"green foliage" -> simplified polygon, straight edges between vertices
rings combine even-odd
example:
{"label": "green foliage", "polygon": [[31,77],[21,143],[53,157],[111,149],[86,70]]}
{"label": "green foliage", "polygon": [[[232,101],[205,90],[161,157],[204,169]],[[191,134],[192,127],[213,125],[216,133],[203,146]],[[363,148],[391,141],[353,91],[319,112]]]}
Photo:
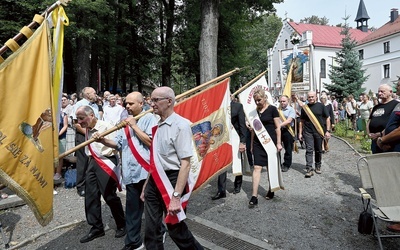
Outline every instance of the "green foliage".
{"label": "green foliage", "polygon": [[[64,8],[71,24],[65,28],[64,58],[65,64],[65,91],[69,93],[75,92],[88,85],[97,86],[97,70],[101,69],[102,91],[113,87],[128,91],[136,90],[143,91],[143,85],[158,86],[166,73],[171,73],[171,84],[178,93],[185,91],[199,84],[199,43],[201,27],[201,1],[193,0],[177,1],[172,5],[173,1],[129,0],[73,0]],[[235,76],[232,83],[237,85],[246,83],[267,68],[267,49],[272,47],[281,27],[281,19],[271,14],[274,10],[272,4],[283,2],[282,0],[226,0],[219,3],[219,18],[218,51],[218,75],[238,67],[246,69]],[[35,14],[40,14],[56,0],[1,0],[0,5],[0,43],[3,43],[17,34],[22,27],[30,23]],[[170,59],[165,44],[168,14],[173,14],[173,32],[170,36],[172,49]],[[164,67],[167,60],[171,60],[170,71]]]}
{"label": "green foliage", "polygon": [[363,137],[362,137],[360,141],[361,147],[362,150],[366,152],[371,152],[371,139],[370,139]]}
{"label": "green foliage", "polygon": [[342,121],[336,124],[335,125],[334,134],[339,137],[346,137],[347,133],[347,127],[345,121]]}
{"label": "green foliage", "polygon": [[359,94],[365,91],[365,88],[362,88],[363,83],[368,79],[368,76],[364,76],[366,70],[362,68],[362,63],[359,58],[358,52],[354,49],[356,45],[356,41],[351,37],[350,29],[346,21],[346,23],[342,30],[342,35],[344,35],[341,45],[342,45],[342,49],[336,53],[336,57],[334,59],[337,65],[332,65],[329,72],[329,76],[333,84],[328,84],[324,83],[325,88],[329,91],[335,93],[339,99],[346,97],[350,94],[354,96],[359,96]]}
{"label": "green foliage", "polygon": [[300,23],[316,24],[319,25],[328,25],[329,21],[329,19],[325,17],[325,16],[321,18],[317,16],[313,15],[310,17],[306,17],[300,20]]}

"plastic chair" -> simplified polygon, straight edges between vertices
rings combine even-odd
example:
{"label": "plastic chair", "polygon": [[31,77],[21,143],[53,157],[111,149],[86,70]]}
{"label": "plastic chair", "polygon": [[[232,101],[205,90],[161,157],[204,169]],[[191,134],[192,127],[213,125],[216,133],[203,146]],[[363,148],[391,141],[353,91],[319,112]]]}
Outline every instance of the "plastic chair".
{"label": "plastic chair", "polygon": [[[357,161],[357,166],[360,174],[362,185],[360,189],[362,200],[371,200],[370,212],[373,216],[374,228],[374,234],[378,239],[380,249],[383,249],[381,238],[395,238],[400,237],[400,234],[383,234],[384,232],[379,232],[378,221],[395,222],[400,222],[400,152],[387,153],[375,154],[362,157]],[[372,197],[365,189],[372,189],[375,199],[375,201]]]}

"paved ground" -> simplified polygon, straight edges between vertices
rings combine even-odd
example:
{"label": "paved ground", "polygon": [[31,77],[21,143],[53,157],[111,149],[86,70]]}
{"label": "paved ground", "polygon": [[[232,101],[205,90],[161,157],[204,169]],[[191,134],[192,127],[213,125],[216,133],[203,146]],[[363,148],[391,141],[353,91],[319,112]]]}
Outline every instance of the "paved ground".
{"label": "paved ground", "polygon": [[[210,197],[216,193],[216,180],[211,181],[207,187],[192,196],[188,210],[189,215],[188,226],[207,249],[378,249],[377,240],[371,235],[360,235],[357,231],[358,216],[362,209],[362,205],[359,194],[360,181],[355,162],[361,156],[342,140],[331,138],[331,150],[323,156],[322,175],[316,175],[309,179],[304,178],[304,149],[294,156],[294,164],[289,172],[283,173],[285,190],[276,192],[275,198],[269,201],[264,198],[267,186],[266,173],[263,173],[259,193],[259,206],[253,209],[248,208],[248,201],[251,196],[251,176],[244,176],[243,190],[239,194],[233,195],[233,176],[228,174],[228,193],[225,199],[211,201]],[[123,247],[123,240],[114,238],[115,226],[111,218],[109,209],[104,205],[103,216],[107,231],[105,236],[85,244],[79,243],[79,238],[89,230],[84,214],[83,199],[78,197],[74,189],[65,189],[60,187],[54,201],[54,220],[47,226],[41,228],[26,205],[4,210],[0,217],[6,237],[10,242],[11,249],[119,249]],[[383,243],[386,249],[400,249],[400,239],[386,239]],[[168,236],[164,249],[177,249]],[[4,203],[7,199],[0,202],[0,206]],[[125,195],[121,194],[123,200]]]}

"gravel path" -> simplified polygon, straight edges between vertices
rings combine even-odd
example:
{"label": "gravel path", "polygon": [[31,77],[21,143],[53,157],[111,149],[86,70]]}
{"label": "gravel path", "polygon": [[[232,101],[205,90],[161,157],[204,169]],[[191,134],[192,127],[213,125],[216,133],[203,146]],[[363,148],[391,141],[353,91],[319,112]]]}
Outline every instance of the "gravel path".
{"label": "gravel path", "polygon": [[[361,156],[350,147],[346,142],[333,137],[330,141],[330,152],[323,155],[322,174],[314,176],[308,179],[304,178],[305,151],[300,149],[300,154],[293,154],[293,164],[292,169],[283,174],[285,190],[276,192],[273,200],[264,199],[267,190],[266,173],[262,172],[262,182],[259,189],[259,205],[255,208],[249,209],[247,204],[251,196],[251,176],[244,176],[243,190],[238,194],[232,194],[234,177],[228,173],[227,198],[215,201],[211,201],[210,197],[216,193],[216,180],[211,181],[207,187],[192,196],[187,212],[192,215],[268,243],[272,249],[378,249],[377,239],[370,235],[360,235],[357,230],[357,224],[359,213],[363,210],[358,189],[361,185],[356,165],[356,161]],[[54,201],[54,219],[47,227],[40,226],[27,206],[23,206],[6,210],[0,217],[7,237],[11,239],[10,245],[12,249],[122,249],[124,240],[114,238],[115,225],[110,216],[110,212],[107,206],[103,206],[103,216],[106,227],[106,236],[85,244],[79,243],[79,238],[90,230],[85,220],[83,201],[76,193],[75,189],[66,189],[60,187]],[[383,244],[386,249],[400,249],[400,239],[384,239]],[[177,249],[168,237],[165,249]]]}

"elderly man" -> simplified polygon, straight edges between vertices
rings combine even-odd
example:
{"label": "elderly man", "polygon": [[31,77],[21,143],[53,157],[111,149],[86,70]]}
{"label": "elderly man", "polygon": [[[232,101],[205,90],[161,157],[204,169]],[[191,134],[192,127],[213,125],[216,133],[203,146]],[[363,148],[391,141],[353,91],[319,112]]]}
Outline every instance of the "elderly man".
{"label": "elderly man", "polygon": [[[153,132],[152,151],[151,158],[154,163],[156,168],[149,178],[146,186],[144,195],[145,199],[145,216],[146,220],[145,233],[145,243],[146,249],[164,249],[162,239],[162,234],[161,227],[164,213],[174,217],[181,212],[182,207],[181,198],[185,191],[185,187],[188,181],[190,166],[190,159],[193,154],[191,145],[192,143],[192,133],[190,125],[188,121],[174,112],[175,95],[172,89],[168,87],[159,87],[154,90],[151,95],[152,106],[154,113],[160,116],[157,129]],[[174,224],[167,223],[169,235],[173,240],[179,249],[204,249],[202,247],[189,230],[185,222],[182,221]],[[160,171],[164,171],[168,179],[163,181],[169,181],[174,189],[172,196],[165,199],[169,202],[168,208],[164,202],[163,196],[167,195],[164,189],[160,190],[154,178],[152,176]]]}
{"label": "elderly man", "polygon": [[[314,161],[315,159],[315,171],[317,174],[321,174],[322,148],[322,143],[323,137],[330,138],[331,134],[331,130],[330,117],[327,108],[322,103],[316,102],[316,91],[310,91],[307,96],[309,112],[305,110],[308,107],[304,106],[301,112],[300,120],[301,120],[299,128],[299,141],[304,139],[306,147],[306,171],[305,177],[309,178],[314,175],[313,162],[313,154],[315,154]],[[324,135],[320,134],[318,127],[322,128]]]}
{"label": "elderly man", "polygon": [[[83,98],[74,105],[74,110],[72,114],[72,117],[74,121],[74,125],[76,130],[75,141],[75,145],[79,145],[85,141],[85,129],[82,128],[79,123],[76,122],[76,112],[79,107],[88,105],[92,108],[96,118],[100,119],[99,111],[99,107],[96,103],[97,99],[97,95],[95,90],[91,87],[84,87],[81,92]],[[85,196],[85,174],[87,169],[88,163],[88,159],[83,147],[76,151],[77,163],[76,162],[77,175],[76,186],[78,195]]]}
{"label": "elderly man", "polygon": [[104,121],[110,122],[111,124],[115,125],[121,121],[121,117],[124,110],[124,109],[121,105],[117,105],[116,103],[117,99],[114,95],[109,95],[109,104],[105,105],[104,105],[103,109],[104,113],[103,117]]}
{"label": "elderly man", "polygon": [[[294,125],[294,121],[296,118],[296,114],[294,108],[292,108],[289,104],[289,97],[283,94],[280,98],[280,105],[279,112],[282,112],[283,117],[280,117],[282,121],[281,126],[281,139],[285,150],[283,163],[282,164],[282,172],[287,172],[290,168],[292,164],[292,156],[294,137],[289,131],[289,126],[290,128]],[[284,117],[285,119],[282,118]]]}
{"label": "elderly man", "polygon": [[[125,238],[125,246],[122,250],[131,250],[144,248],[140,234],[141,230],[141,223],[144,206],[143,202],[140,198],[144,184],[149,173],[144,168],[149,166],[141,166],[150,163],[150,152],[149,147],[151,143],[152,133],[152,129],[157,123],[156,118],[153,114],[149,113],[142,116],[136,121],[134,117],[144,112],[143,107],[144,103],[144,99],[140,92],[132,92],[126,98],[126,107],[130,115],[125,121],[129,124],[124,130],[119,130],[114,140],[103,138],[98,140],[105,145],[116,149],[122,152],[122,167],[123,181],[126,187],[126,224],[127,234]],[[98,137],[97,133],[94,137]]]}
{"label": "elderly man", "polygon": [[387,84],[381,84],[378,89],[378,96],[380,100],[380,103],[374,106],[370,114],[369,120],[367,123],[367,128],[368,136],[372,139],[371,146],[371,150],[373,154],[383,152],[382,149],[377,146],[377,138],[383,136],[383,132],[386,126],[390,116],[393,110],[398,103],[397,101],[392,99],[392,87]]}
{"label": "elderly man", "polygon": [[[386,126],[382,137],[378,137],[377,142],[378,147],[386,152],[400,152],[400,102],[395,101],[397,102],[397,104],[391,113],[389,120]],[[395,232],[400,232],[400,223],[396,223],[387,226],[387,230]],[[396,86],[396,93],[400,94],[400,80]]]}
{"label": "elderly man", "polygon": [[[85,243],[97,238],[105,235],[102,219],[101,206],[101,195],[110,209],[113,217],[116,223],[117,229],[115,235],[116,239],[122,237],[126,234],[124,213],[120,198],[116,195],[116,190],[119,185],[119,170],[117,167],[117,151],[98,142],[93,142],[86,147],[85,150],[88,156],[88,167],[85,178],[85,213],[88,224],[92,226],[88,234],[80,239],[80,243]],[[113,127],[112,125],[104,121],[98,120],[95,116],[93,109],[89,106],[82,106],[77,109],[76,114],[77,120],[80,126],[85,129],[87,138],[91,138],[93,134],[100,134]],[[106,136],[107,139],[112,139],[116,136],[114,132]]]}

